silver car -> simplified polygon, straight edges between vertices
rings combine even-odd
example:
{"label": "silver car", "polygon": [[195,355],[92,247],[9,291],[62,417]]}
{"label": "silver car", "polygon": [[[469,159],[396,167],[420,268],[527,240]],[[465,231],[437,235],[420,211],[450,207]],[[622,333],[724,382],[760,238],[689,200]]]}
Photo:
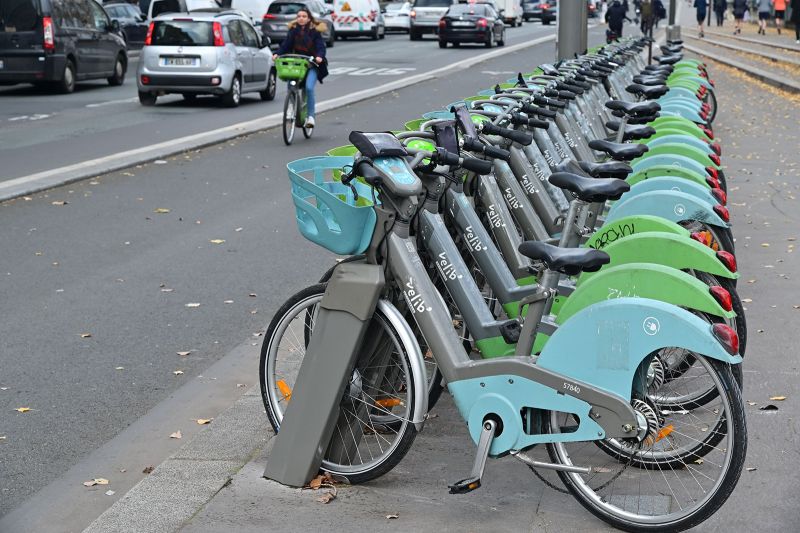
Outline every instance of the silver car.
{"label": "silver car", "polygon": [[158,96],[173,93],[181,93],[188,101],[200,94],[221,95],[224,105],[231,107],[239,106],[242,93],[258,92],[263,100],[274,100],[276,88],[276,73],[267,40],[262,41],[261,37],[246,18],[236,13],[223,11],[218,13],[172,13],[159,16],[151,22],[140,57],[137,75],[139,98],[142,105],[151,106],[155,104]]}
{"label": "silver car", "polygon": [[336,36],[333,21],[331,17],[332,9],[320,0],[276,0],[270,4],[262,21],[261,29],[264,36],[269,37],[273,44],[279,45],[286,37],[288,33],[288,24],[296,19],[298,10],[304,7],[309,9],[318,23],[317,27],[326,43],[327,48],[334,47]]}

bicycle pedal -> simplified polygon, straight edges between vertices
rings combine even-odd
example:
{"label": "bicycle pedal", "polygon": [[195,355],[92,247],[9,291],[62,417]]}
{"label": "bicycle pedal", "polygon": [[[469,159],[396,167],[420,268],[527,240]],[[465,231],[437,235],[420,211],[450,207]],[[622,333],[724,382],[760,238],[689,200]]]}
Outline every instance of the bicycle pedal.
{"label": "bicycle pedal", "polygon": [[481,482],[480,478],[468,478],[457,482],[449,486],[449,494],[465,494],[473,491],[481,487]]}

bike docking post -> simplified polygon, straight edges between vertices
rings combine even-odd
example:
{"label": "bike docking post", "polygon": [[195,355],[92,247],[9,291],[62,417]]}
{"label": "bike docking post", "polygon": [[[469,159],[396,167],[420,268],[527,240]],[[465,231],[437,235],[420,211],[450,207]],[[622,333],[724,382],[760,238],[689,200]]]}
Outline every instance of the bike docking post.
{"label": "bike docking post", "polygon": [[263,476],[289,486],[302,487],[316,475],[326,452],[338,455],[345,454],[350,450],[328,450],[330,440],[341,415],[339,407],[345,388],[353,385],[353,368],[360,355],[373,353],[379,336],[368,332],[372,317],[385,282],[382,266],[356,262],[340,263],[334,271],[318,309],[312,334],[278,433],[275,437]]}

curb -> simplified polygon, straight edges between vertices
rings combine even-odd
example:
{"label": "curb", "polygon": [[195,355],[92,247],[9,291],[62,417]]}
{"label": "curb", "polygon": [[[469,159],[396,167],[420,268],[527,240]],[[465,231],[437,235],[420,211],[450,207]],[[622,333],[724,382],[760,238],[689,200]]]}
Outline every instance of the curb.
{"label": "curb", "polygon": [[794,93],[800,93],[800,83],[794,81],[782,76],[776,75],[767,71],[745,64],[735,60],[726,58],[705,50],[684,43],[684,48],[699,55],[707,57],[722,64],[738,69],[752,77],[777,88]]}
{"label": "curb", "polygon": [[738,36],[724,34],[719,32],[705,30],[706,35],[712,35],[722,37],[728,37],[749,43],[754,44],[788,50],[796,52],[800,52],[800,46],[785,45],[783,44],[772,42],[773,41],[768,42],[761,40]]}
{"label": "curb", "polygon": [[701,39],[694,35],[685,34],[686,37],[699,42],[705,42],[717,47],[726,48],[738,52],[751,54],[763,57],[771,60],[775,62],[785,63],[796,66],[800,66],[800,60],[781,56],[776,54],[749,49],[738,46],[720,41],[716,41],[705,38]]}
{"label": "curb", "polygon": [[[239,137],[268,130],[281,124],[282,112],[257,119],[243,122],[210,131],[183,137],[87,161],[0,182],[0,202],[39,192],[89,178],[176,155],[190,150],[194,150],[225,142]],[[555,34],[512,45],[507,46],[430,71],[318,103],[317,112],[324,112],[336,109],[418,83],[435,79],[445,74],[464,69],[499,56],[532,47],[556,39]]]}

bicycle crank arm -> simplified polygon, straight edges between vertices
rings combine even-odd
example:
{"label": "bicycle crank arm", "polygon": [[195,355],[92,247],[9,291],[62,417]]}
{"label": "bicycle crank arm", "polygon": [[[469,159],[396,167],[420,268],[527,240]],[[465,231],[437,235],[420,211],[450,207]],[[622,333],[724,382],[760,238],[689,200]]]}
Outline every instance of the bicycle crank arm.
{"label": "bicycle crank arm", "polygon": [[532,467],[537,468],[581,474],[589,474],[592,472],[592,468],[572,466],[551,463],[536,461],[527,456],[524,452],[511,450],[509,453],[522,462]]}
{"label": "bicycle crank arm", "polygon": [[473,491],[481,486],[481,479],[484,472],[485,466],[488,456],[491,443],[494,438],[497,427],[497,423],[493,420],[485,420],[478,444],[475,461],[473,467],[470,477],[459,481],[449,486],[449,494],[464,494]]}

